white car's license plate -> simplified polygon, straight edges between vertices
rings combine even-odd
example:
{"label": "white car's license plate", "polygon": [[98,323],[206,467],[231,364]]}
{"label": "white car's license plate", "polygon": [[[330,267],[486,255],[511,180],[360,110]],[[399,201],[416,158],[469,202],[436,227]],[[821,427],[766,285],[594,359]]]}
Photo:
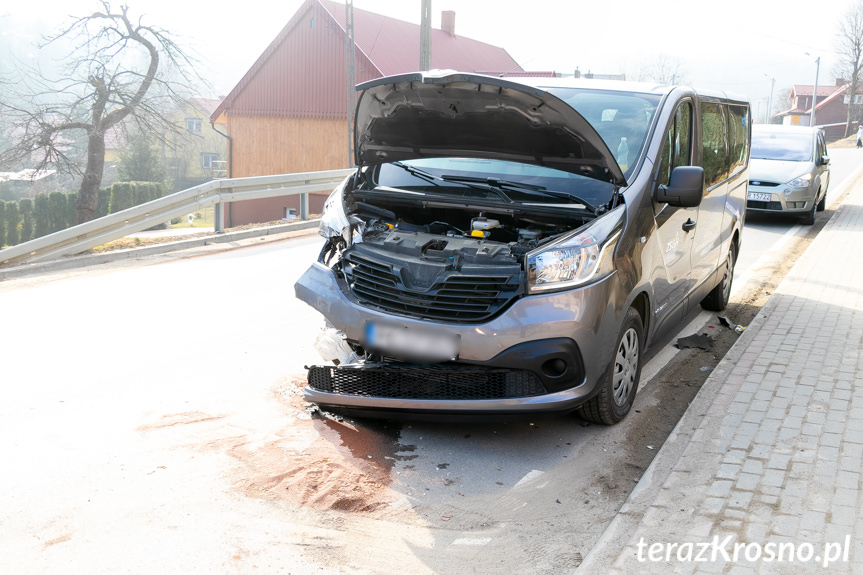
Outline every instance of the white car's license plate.
{"label": "white car's license plate", "polygon": [[748,200],[757,201],[762,201],[767,202],[771,201],[772,197],[771,193],[749,192],[748,195]]}
{"label": "white car's license plate", "polygon": [[444,361],[458,358],[459,339],[458,335],[439,330],[416,328],[368,321],[365,326],[365,340],[364,345],[371,350],[401,358],[423,361]]}

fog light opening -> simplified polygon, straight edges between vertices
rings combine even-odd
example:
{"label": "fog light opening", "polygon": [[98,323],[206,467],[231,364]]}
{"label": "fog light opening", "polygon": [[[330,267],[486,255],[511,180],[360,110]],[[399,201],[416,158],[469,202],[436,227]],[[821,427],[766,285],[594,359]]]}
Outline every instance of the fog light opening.
{"label": "fog light opening", "polygon": [[543,373],[544,374],[549,377],[560,377],[566,374],[567,370],[567,363],[562,359],[556,358],[548,360],[543,363],[541,368]]}

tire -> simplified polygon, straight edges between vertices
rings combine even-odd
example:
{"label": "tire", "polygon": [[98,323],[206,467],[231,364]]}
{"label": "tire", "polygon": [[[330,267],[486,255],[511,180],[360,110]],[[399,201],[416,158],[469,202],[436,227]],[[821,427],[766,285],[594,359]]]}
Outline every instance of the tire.
{"label": "tire", "polygon": [[640,315],[633,307],[627,311],[617,340],[615,354],[611,367],[603,378],[598,394],[580,407],[580,415],[583,419],[596,423],[608,425],[620,422],[631,410],[637,390],[641,371],[644,340],[643,323]]}
{"label": "tire", "polygon": [[733,280],[734,269],[736,262],[736,246],[732,244],[727,255],[723,270],[723,275],[721,280],[701,302],[701,307],[706,310],[711,311],[721,311],[725,309],[730,298],[730,293]]}
{"label": "tire", "polygon": [[825,191],[821,199],[818,203],[816,208],[818,212],[822,212],[825,210],[826,206],[826,191]]}
{"label": "tire", "polygon": [[817,204],[813,198],[813,204],[811,208],[802,218],[803,224],[809,226],[814,225],[816,216]]}

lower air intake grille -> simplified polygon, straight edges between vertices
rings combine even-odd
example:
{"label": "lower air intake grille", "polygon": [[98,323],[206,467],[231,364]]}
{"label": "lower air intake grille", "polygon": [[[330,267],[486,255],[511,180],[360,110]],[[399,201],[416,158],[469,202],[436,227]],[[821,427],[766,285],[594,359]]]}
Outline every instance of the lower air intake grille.
{"label": "lower air intake grille", "polygon": [[366,368],[343,368],[331,366],[313,366],[309,368],[308,379],[310,388],[323,392],[338,394],[397,399],[468,400],[518,398],[544,395],[546,391],[536,375],[528,371],[505,369],[474,368],[412,367],[385,366]]}
{"label": "lower air intake grille", "polygon": [[769,210],[782,211],[782,206],[780,202],[765,202],[749,200],[748,199],[746,208]]}

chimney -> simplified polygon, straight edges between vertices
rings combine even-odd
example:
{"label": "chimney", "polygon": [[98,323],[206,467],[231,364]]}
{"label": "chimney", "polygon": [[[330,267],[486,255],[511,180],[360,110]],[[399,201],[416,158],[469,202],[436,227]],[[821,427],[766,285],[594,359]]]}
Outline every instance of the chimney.
{"label": "chimney", "polygon": [[838,87],[844,86],[846,82],[845,80],[841,78],[837,78],[835,82],[835,86]]}
{"label": "chimney", "polygon": [[441,16],[441,30],[445,32],[451,36],[451,37],[455,38],[455,11],[448,10],[446,11],[442,11]]}

